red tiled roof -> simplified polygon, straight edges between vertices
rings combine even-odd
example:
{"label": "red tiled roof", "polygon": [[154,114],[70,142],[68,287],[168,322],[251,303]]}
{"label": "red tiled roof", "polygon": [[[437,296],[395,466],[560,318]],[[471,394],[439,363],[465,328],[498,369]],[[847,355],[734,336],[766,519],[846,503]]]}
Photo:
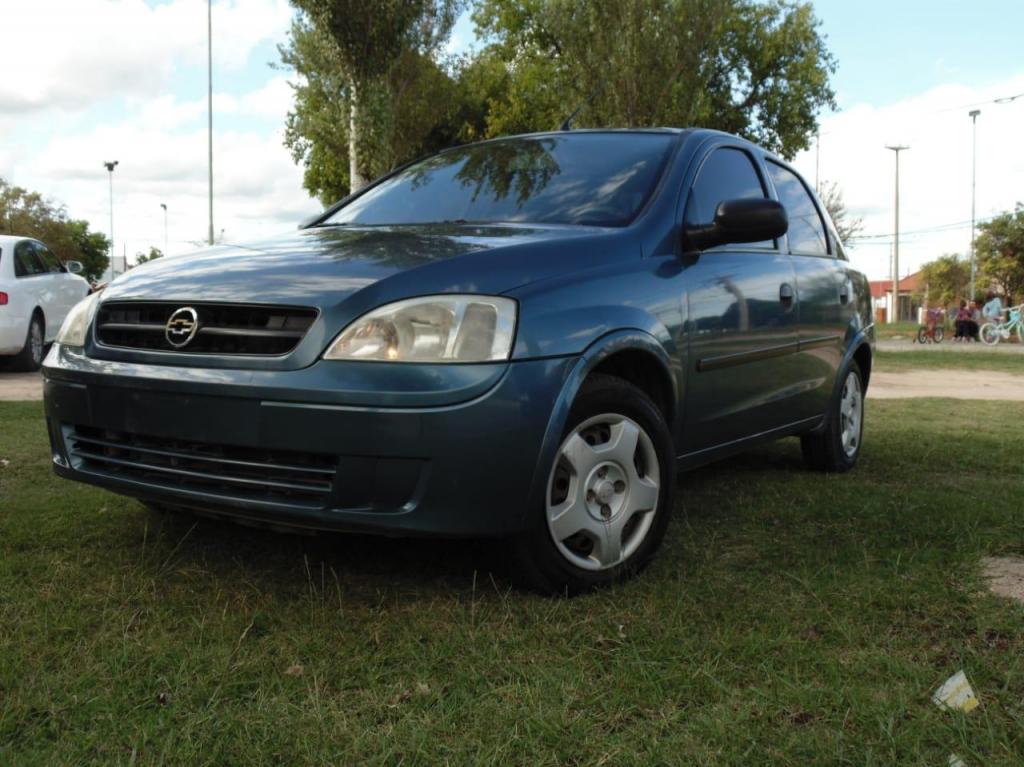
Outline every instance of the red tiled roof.
{"label": "red tiled roof", "polygon": [[[871,294],[873,298],[881,298],[891,292],[892,286],[892,280],[875,280],[870,282]],[[900,293],[911,293],[917,289],[920,285],[920,272],[916,272],[900,280],[899,287]]]}

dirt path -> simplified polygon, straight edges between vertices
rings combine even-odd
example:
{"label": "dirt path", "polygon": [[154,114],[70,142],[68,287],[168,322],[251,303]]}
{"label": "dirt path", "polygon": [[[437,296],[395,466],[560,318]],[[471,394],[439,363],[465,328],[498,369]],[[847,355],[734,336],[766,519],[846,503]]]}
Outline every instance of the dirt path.
{"label": "dirt path", "polygon": [[42,396],[42,376],[38,373],[14,373],[0,372],[0,401],[11,401],[40,400]]}
{"label": "dirt path", "polygon": [[969,384],[954,370],[922,370],[895,373],[889,372],[876,372],[872,374],[867,398],[882,399],[937,397],[971,400],[999,400],[1024,401],[1024,377],[1004,372],[980,371],[972,373]]}

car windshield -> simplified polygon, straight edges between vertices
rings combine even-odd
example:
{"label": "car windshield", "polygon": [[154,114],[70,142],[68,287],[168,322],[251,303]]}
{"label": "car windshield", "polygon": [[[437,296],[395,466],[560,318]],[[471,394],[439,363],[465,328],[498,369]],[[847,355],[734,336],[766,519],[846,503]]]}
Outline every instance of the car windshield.
{"label": "car windshield", "polygon": [[674,137],[671,133],[584,133],[499,140],[452,149],[411,165],[353,200],[330,216],[322,225],[377,225],[451,222],[466,223],[512,222],[620,226],[631,222],[653,190]]}

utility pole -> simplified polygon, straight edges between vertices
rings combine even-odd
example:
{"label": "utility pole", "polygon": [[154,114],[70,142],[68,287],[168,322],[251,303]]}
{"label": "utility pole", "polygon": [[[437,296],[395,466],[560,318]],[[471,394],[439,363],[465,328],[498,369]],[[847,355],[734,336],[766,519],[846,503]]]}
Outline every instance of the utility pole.
{"label": "utility pole", "polygon": [[213,202],[213,177],[212,114],[212,0],[208,0],[208,194],[209,216],[208,243],[211,247],[214,243]]}
{"label": "utility pole", "polygon": [[167,255],[168,241],[168,217],[168,209],[166,203],[160,203],[160,207],[163,209],[164,219],[164,226],[165,242],[164,255]]}
{"label": "utility pole", "polygon": [[104,167],[108,170],[109,180],[109,205],[110,227],[109,269],[109,276],[108,283],[114,279],[114,238],[113,215],[113,200],[112,187],[113,171],[119,163],[116,159],[115,161],[104,161]]}
{"label": "utility pole", "polygon": [[887,149],[895,152],[895,206],[894,229],[894,243],[892,265],[892,273],[893,307],[888,319],[889,324],[897,322],[899,317],[899,188],[899,152],[909,149],[909,146],[901,145],[886,145]]}
{"label": "utility pole", "polygon": [[968,112],[972,122],[972,173],[971,196],[971,231],[970,254],[970,279],[969,298],[974,301],[976,294],[976,264],[975,241],[976,197],[976,120],[981,111],[977,109]]}

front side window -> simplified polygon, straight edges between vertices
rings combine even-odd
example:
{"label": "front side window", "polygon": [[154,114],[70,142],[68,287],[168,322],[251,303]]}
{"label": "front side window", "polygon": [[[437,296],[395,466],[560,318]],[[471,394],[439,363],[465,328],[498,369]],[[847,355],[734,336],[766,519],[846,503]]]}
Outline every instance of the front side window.
{"label": "front side window", "polygon": [[828,243],[822,218],[806,187],[795,173],[769,160],[767,166],[779,198],[786,210],[789,221],[788,238],[791,252],[814,255],[828,255]]}
{"label": "front side window", "polygon": [[35,248],[39,258],[46,271],[50,273],[62,273],[64,270],[58,258],[43,245],[39,243],[35,243]]}
{"label": "front side window", "polygon": [[396,173],[334,213],[320,225],[393,225],[439,223],[540,223],[618,226],[628,224],[638,213],[656,185],[675,136],[664,133],[583,133],[519,138],[470,145],[437,154]]}
{"label": "front side window", "polygon": [[[688,226],[706,226],[713,222],[718,205],[725,200],[768,197],[762,180],[749,155],[743,150],[736,148],[721,148],[713,151],[704,163],[692,188],[686,205],[686,222]],[[743,246],[755,248],[774,248],[774,241],[764,241]]]}
{"label": "front side window", "polygon": [[15,277],[28,277],[43,274],[47,272],[46,268],[39,259],[35,251],[33,243],[26,241],[21,241],[15,246],[14,255]]}

